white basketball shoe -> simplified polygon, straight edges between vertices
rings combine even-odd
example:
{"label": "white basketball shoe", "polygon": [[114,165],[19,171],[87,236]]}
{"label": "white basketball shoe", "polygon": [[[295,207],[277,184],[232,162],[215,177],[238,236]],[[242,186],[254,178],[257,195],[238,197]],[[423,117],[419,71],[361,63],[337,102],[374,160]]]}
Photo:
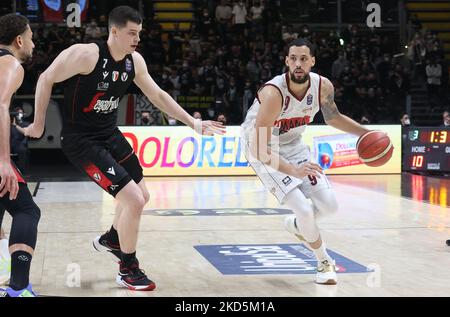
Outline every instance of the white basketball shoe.
{"label": "white basketball shoe", "polygon": [[334,260],[328,261],[330,260],[325,260],[323,261],[318,263],[316,277],[316,283],[318,284],[333,285],[337,284],[337,278],[335,262]]}

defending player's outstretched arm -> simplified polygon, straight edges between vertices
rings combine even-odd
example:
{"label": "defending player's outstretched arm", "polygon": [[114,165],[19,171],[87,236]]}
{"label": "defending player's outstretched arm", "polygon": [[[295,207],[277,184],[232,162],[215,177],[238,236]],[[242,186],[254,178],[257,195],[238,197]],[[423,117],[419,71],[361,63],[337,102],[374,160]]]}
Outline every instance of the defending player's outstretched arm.
{"label": "defending player's outstretched arm", "polygon": [[340,113],[334,101],[334,88],[332,83],[326,77],[321,77],[322,82],[321,85],[322,86],[320,94],[321,109],[325,122],[329,125],[335,128],[343,131],[349,133],[359,136],[369,131],[359,124],[347,116]]}
{"label": "defending player's outstretched arm", "polygon": [[221,123],[214,121],[203,121],[196,123],[196,120],[191,116],[166,92],[157,85],[148,72],[147,66],[142,56],[135,51],[132,56],[135,64],[135,79],[134,81],[151,102],[161,110],[195,130],[197,133],[209,135],[218,134],[222,134],[226,131]]}
{"label": "defending player's outstretched arm", "polygon": [[44,130],[46,111],[49,103],[53,85],[68,79],[79,74],[90,74],[94,69],[98,59],[99,50],[97,45],[93,44],[75,44],[65,50],[58,55],[50,66],[39,77],[36,89],[35,104],[35,116],[34,121],[29,127],[25,128],[26,135],[31,137],[38,138],[42,136]]}

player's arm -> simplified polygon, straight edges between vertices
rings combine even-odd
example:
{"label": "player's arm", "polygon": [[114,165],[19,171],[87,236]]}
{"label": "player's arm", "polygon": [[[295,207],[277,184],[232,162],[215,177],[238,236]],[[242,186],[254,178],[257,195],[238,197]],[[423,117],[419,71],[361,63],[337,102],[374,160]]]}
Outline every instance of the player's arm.
{"label": "player's arm", "polygon": [[321,109],[324,119],[327,124],[345,132],[359,136],[369,131],[369,130],[365,128],[347,116],[340,113],[334,101],[334,88],[332,83],[326,77],[322,77],[321,89],[320,93]]}
{"label": "player's arm", "polygon": [[15,127],[18,132],[24,135],[26,134],[25,128],[23,128],[19,125],[14,122],[16,121],[13,121],[12,125]]}
{"label": "player's arm", "polygon": [[0,77],[0,180],[0,197],[2,197],[9,191],[9,199],[15,199],[18,191],[18,184],[16,175],[12,168],[10,158],[10,128],[11,122],[9,113],[9,109],[12,96],[22,83],[24,76],[24,72],[23,68],[15,58],[11,56],[5,56],[0,63],[0,69],[2,69],[2,73]]}
{"label": "player's arm", "polygon": [[45,119],[47,108],[50,100],[53,84],[62,82],[78,74],[90,74],[94,69],[98,60],[98,46],[94,44],[75,44],[60,53],[53,62],[40,76],[37,83],[35,101],[35,115],[33,124],[25,129],[27,135],[36,138],[41,137],[45,126]]}
{"label": "player's arm", "polygon": [[224,129],[221,123],[213,121],[204,121],[196,120],[191,116],[166,92],[157,85],[148,72],[147,66],[144,59],[138,52],[133,53],[133,57],[135,68],[135,77],[134,81],[136,84],[152,103],[162,111],[168,114],[172,117],[182,122],[193,129],[198,133],[211,135],[215,133],[220,134],[224,134]]}
{"label": "player's arm", "polygon": [[311,175],[320,177],[319,173],[322,173],[320,166],[314,163],[306,163],[299,167],[293,165],[286,161],[275,151],[270,146],[270,144],[274,123],[280,114],[282,106],[282,97],[277,89],[272,86],[264,86],[258,93],[258,97],[261,103],[255,122],[255,128],[250,137],[250,152],[253,157],[265,164],[283,173],[297,177],[302,178],[307,175]]}

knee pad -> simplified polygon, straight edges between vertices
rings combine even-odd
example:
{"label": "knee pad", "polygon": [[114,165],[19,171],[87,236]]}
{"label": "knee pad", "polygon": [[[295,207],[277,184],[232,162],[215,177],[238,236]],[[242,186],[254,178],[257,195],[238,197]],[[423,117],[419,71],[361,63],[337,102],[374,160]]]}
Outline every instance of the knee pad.
{"label": "knee pad", "polygon": [[136,155],[134,154],[124,161],[120,163],[130,176],[137,185],[143,178],[143,170]]}
{"label": "knee pad", "polygon": [[286,198],[285,203],[290,209],[292,209],[297,216],[302,218],[304,217],[309,218],[314,217],[314,210],[312,205],[308,199],[305,196],[301,190],[297,188],[293,190],[289,193],[288,194]]}
{"label": "knee pad", "polygon": [[310,197],[319,216],[330,215],[336,213],[338,210],[338,205],[333,189],[324,189],[316,192],[312,193]]}
{"label": "knee pad", "polygon": [[34,249],[36,245],[38,224],[40,219],[41,212],[38,206],[32,201],[32,203],[29,207],[14,211],[13,218],[9,240],[9,245],[20,244],[24,244]]}

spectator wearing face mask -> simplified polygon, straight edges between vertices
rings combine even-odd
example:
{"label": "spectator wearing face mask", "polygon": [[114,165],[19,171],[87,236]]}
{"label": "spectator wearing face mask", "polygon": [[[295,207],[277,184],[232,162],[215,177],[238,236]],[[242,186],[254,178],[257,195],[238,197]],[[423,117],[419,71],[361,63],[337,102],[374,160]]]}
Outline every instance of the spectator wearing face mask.
{"label": "spectator wearing face mask", "polygon": [[444,111],[442,115],[443,117],[443,122],[441,126],[444,127],[450,127],[450,112],[448,111]]}
{"label": "spectator wearing face mask", "polygon": [[149,126],[154,124],[154,120],[149,111],[142,111],[141,116],[141,126]]}
{"label": "spectator wearing face mask", "polygon": [[168,116],[168,120],[167,121],[169,126],[176,126],[177,124],[177,120],[174,118],[170,116]]}
{"label": "spectator wearing face mask", "polygon": [[371,122],[371,121],[368,114],[365,114],[361,116],[360,123],[363,124],[370,124]]}
{"label": "spectator wearing face mask", "polygon": [[194,119],[198,119],[202,120],[202,116],[200,112],[196,111],[193,113],[193,117]]}
{"label": "spectator wearing face mask", "polygon": [[408,113],[407,115],[406,113],[402,115],[400,119],[401,124],[403,127],[408,126],[412,125],[411,124],[411,122]]}

